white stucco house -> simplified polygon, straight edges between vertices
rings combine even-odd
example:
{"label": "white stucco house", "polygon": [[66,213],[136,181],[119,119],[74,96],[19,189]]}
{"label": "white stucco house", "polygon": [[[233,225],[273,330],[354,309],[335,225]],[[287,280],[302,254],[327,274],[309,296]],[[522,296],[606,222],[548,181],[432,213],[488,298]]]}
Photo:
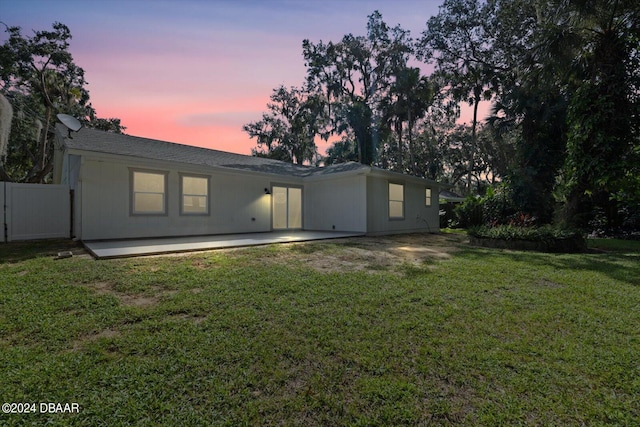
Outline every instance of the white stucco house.
{"label": "white stucco house", "polygon": [[69,132],[61,124],[58,133],[53,182],[68,185],[73,192],[73,234],[84,241],[97,240],[268,232],[278,230],[344,231],[376,235],[381,234],[439,231],[439,191],[441,186],[436,182],[351,162],[327,167],[300,166],[280,161],[83,128],[77,132]]}

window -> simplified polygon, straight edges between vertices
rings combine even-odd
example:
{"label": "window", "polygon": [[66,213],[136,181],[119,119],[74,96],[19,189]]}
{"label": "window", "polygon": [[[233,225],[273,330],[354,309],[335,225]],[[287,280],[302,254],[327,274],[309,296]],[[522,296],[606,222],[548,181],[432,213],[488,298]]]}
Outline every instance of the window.
{"label": "window", "polygon": [[389,183],[389,219],[404,219],[404,186],[400,184]]}
{"label": "window", "polygon": [[131,206],[131,210],[132,214],[139,214],[162,215],[166,214],[166,189],[167,173],[147,171],[134,171],[131,172],[131,184],[132,192],[131,197],[132,201]]}
{"label": "window", "polygon": [[207,215],[209,212],[209,199],[208,195],[209,191],[209,178],[202,176],[195,176],[181,175],[181,214],[194,215]]}
{"label": "window", "polygon": [[429,207],[430,205],[431,207],[431,190],[430,188],[426,188],[425,193],[425,206]]}

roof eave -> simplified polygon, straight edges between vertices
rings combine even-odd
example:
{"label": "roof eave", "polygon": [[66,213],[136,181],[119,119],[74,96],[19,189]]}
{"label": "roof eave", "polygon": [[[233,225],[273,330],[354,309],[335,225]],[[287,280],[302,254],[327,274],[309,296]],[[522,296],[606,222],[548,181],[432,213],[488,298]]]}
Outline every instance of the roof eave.
{"label": "roof eave", "polygon": [[371,175],[374,176],[397,179],[422,184],[426,184],[435,187],[443,187],[443,184],[436,181],[425,178],[418,177],[397,172],[391,171],[373,167],[371,169]]}

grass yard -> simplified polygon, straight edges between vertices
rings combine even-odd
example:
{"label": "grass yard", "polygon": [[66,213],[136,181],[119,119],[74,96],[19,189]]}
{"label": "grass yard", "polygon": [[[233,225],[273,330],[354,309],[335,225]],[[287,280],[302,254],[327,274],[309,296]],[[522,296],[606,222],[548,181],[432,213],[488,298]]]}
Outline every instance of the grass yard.
{"label": "grass yard", "polygon": [[591,241],[592,253],[564,255],[504,251],[467,247],[464,234],[443,234],[436,236],[369,238],[227,250],[183,255],[99,261],[81,255],[55,261],[52,255],[70,245],[58,242],[0,245],[0,403],[78,403],[80,412],[61,414],[0,414],[0,425],[74,425],[83,426],[170,425],[192,426],[211,425],[472,425],[638,425],[640,421],[640,248],[636,242]]}

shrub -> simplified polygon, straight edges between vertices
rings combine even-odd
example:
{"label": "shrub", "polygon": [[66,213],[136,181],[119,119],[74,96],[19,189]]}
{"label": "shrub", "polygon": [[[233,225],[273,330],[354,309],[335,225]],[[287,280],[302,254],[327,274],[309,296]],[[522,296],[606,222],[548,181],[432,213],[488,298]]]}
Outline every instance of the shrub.
{"label": "shrub", "polygon": [[578,235],[582,237],[582,232],[577,230],[557,227],[546,225],[538,227],[523,227],[511,225],[499,225],[501,226],[490,227],[484,226],[474,227],[468,230],[468,234],[475,237],[481,237],[510,240],[515,239],[520,240],[543,241],[572,238]]}
{"label": "shrub", "polygon": [[466,200],[455,208],[455,212],[458,219],[458,227],[465,228],[483,225],[484,223],[482,208],[482,199],[472,196],[468,196]]}
{"label": "shrub", "polygon": [[440,228],[458,228],[458,219],[455,211],[457,204],[450,202],[445,202],[440,204],[440,209],[439,213],[440,219]]}
{"label": "shrub", "polygon": [[[472,243],[484,246],[525,250],[535,250],[549,252],[580,252],[586,250],[586,241],[582,232],[577,230],[563,228],[546,225],[539,227],[523,227],[511,225],[502,225],[493,227],[482,226],[470,228],[467,233],[472,237]],[[521,244],[523,242],[529,244]]]}
{"label": "shrub", "polygon": [[482,200],[483,223],[493,225],[506,224],[523,214],[519,213],[517,208],[513,204],[512,190],[504,184],[495,189],[489,188],[486,195]]}
{"label": "shrub", "polygon": [[512,190],[504,184],[494,189],[488,188],[485,197],[474,197],[470,196],[460,205],[455,210],[458,220],[459,226],[465,228],[486,225],[494,226],[508,224],[518,226],[534,226],[537,222],[537,218],[525,212],[522,212],[517,209],[512,200]]}

